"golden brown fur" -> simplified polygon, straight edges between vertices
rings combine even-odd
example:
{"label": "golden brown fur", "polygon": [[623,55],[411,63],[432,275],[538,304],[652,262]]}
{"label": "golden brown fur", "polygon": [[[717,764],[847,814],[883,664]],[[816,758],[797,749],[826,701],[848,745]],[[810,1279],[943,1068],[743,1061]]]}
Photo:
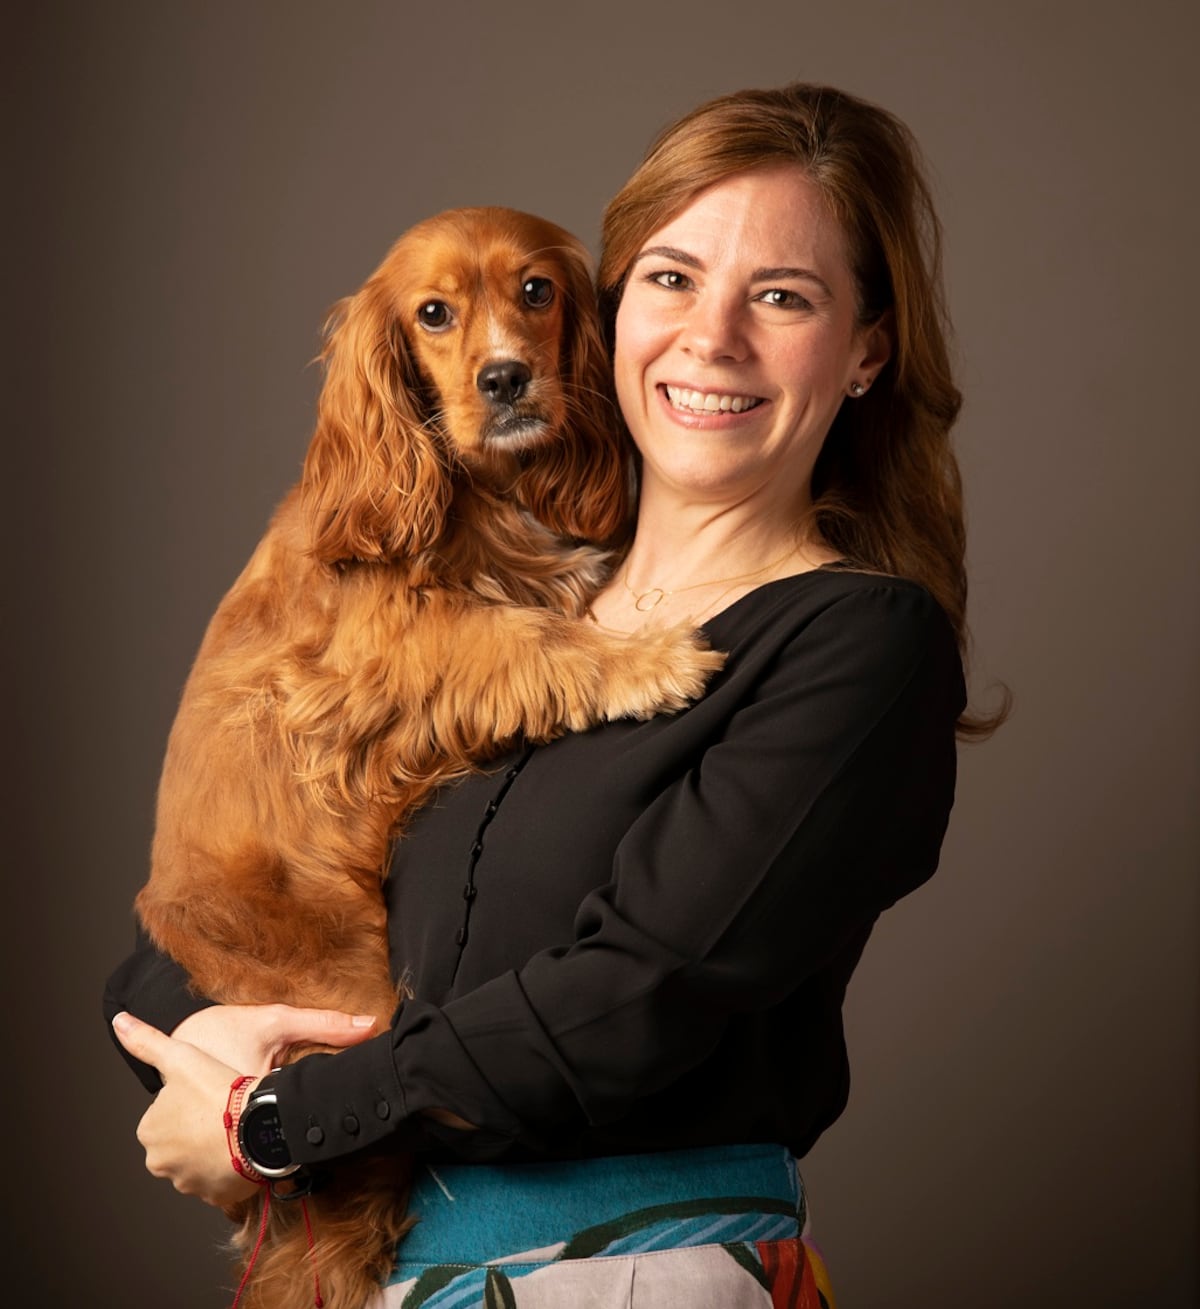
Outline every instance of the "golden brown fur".
{"label": "golden brown fur", "polygon": [[[338,307],[330,326],[318,422],[301,477],[211,622],[183,695],[161,778],[151,876],[136,905],[155,942],[187,968],[197,990],[222,1002],[282,1002],[391,1016],[397,997],[389,969],[381,882],[391,836],[429,791],[525,736],[535,741],[610,718],[678,709],[697,696],[720,659],[683,630],[618,639],[585,620],[586,602],[605,574],[606,556],[563,537],[609,542],[628,522],[627,458],[614,411],[586,256],[576,240],[550,223],[508,210],[474,209],[440,214],[404,235],[361,290]],[[332,1309],[358,1309],[387,1270],[404,1223],[405,1161],[383,1155],[364,1167],[345,1168],[311,1201],[325,1304]],[[247,1305],[292,1307],[312,1296],[311,1267],[297,1207],[276,1204],[270,1238],[254,1269]],[[256,1200],[238,1208],[245,1250],[260,1212]]]}

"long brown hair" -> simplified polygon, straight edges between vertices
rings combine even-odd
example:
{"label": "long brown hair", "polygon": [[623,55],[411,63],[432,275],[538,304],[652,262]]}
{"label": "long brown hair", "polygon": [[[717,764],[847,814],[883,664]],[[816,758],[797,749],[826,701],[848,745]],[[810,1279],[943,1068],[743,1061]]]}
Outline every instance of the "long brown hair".
{"label": "long brown hair", "polygon": [[[812,478],[812,520],[824,541],[853,567],[909,578],[927,587],[951,619],[964,659],[967,652],[965,538],[960,474],[949,438],[962,401],[952,376],[941,268],[941,232],[916,140],[899,118],[872,104],[833,88],[799,83],[780,88],[741,91],[706,102],[663,131],[605,213],[598,287],[610,348],[614,343],[616,313],[630,265],[648,237],[683,211],[701,190],[731,175],[787,161],[801,166],[819,188],[843,232],[857,289],[859,322],[865,326],[891,314],[894,353],[865,396],[842,404],[825,441]],[[983,737],[1007,715],[1006,702],[991,716],[963,715],[958,728],[963,737]]]}

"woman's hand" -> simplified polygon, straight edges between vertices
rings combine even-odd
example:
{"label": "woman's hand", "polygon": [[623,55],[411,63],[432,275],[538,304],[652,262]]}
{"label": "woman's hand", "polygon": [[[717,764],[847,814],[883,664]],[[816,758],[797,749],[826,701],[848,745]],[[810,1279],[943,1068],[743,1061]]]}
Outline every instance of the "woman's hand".
{"label": "woman's hand", "polygon": [[158,1069],[164,1085],[139,1123],[136,1136],[146,1151],[146,1168],[153,1176],[168,1178],[179,1192],[196,1196],[212,1205],[227,1206],[252,1195],[257,1188],[233,1170],[223,1118],[230,1087],[239,1072],[187,1042],[172,1037],[124,1012],[114,1017],[113,1028],[118,1040],[132,1055]]}
{"label": "woman's hand", "polygon": [[373,1034],[374,1020],[364,1027],[349,1015],[323,1010],[302,1010],[280,1005],[263,1006],[217,1006],[188,1017],[170,1036],[124,1012],[112,1020],[115,1035],[126,1051],[158,1070],[164,1086],[138,1124],[137,1135],[146,1152],[146,1167],[152,1175],[170,1180],[176,1190],[217,1206],[225,1207],[252,1195],[256,1187],[233,1170],[223,1118],[232,1082],[244,1071],[260,1078],[288,1047],[301,1041],[350,1045]]}
{"label": "woman's hand", "polygon": [[376,1034],[378,1025],[372,1016],[356,1016],[332,1010],[295,1008],[284,1004],[264,1005],[214,1005],[192,1014],[179,1023],[171,1034],[177,1040],[185,1041],[220,1061],[246,1073],[260,1076],[283,1063],[290,1048],[299,1043],[313,1043],[341,1047],[355,1044]]}

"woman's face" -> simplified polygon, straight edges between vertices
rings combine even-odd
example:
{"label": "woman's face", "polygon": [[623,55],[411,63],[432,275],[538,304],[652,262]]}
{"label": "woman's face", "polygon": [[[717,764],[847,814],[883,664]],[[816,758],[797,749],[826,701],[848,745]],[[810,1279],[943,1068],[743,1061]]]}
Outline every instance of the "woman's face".
{"label": "woman's face", "polygon": [[791,515],[807,504],[812,469],[827,431],[852,382],[868,384],[889,355],[886,328],[858,326],[856,290],[841,229],[801,167],[786,164],[735,175],[702,191],[685,210],[645,241],[628,272],[616,323],[615,370],[619,403],[643,459],[642,492],[669,491],[691,500],[731,503],[747,501]]}

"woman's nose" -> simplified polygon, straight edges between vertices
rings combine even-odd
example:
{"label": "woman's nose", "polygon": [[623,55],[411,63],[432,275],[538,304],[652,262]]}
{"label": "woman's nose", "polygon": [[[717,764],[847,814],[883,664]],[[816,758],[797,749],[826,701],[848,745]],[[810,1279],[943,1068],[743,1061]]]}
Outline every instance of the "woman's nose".
{"label": "woman's nose", "polygon": [[740,306],[729,299],[715,294],[700,294],[694,299],[684,322],[681,340],[682,347],[702,362],[739,361],[745,358],[748,348]]}

